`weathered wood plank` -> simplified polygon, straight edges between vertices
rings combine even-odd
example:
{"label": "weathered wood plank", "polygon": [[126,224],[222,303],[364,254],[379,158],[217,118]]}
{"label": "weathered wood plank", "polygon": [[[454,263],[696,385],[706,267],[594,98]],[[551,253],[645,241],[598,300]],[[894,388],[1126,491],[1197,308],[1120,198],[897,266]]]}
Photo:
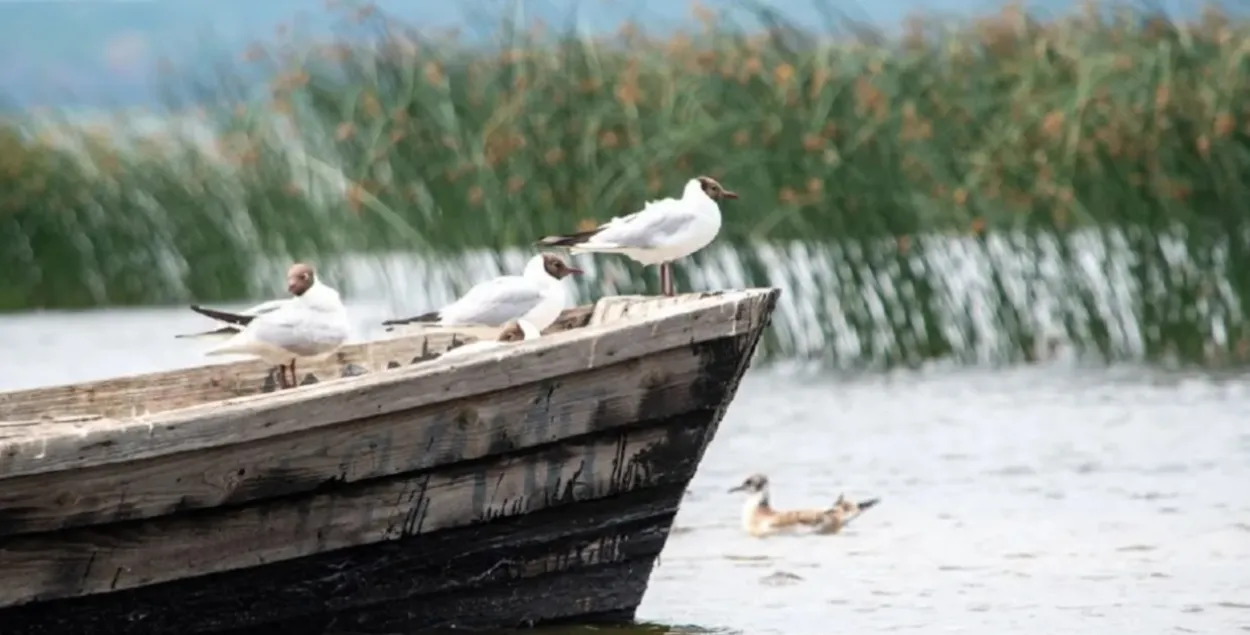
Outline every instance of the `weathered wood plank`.
{"label": "weathered wood plank", "polygon": [[0,440],[0,478],[155,457],[164,454],[236,444],[365,417],[399,411],[501,389],[511,385],[541,381],[728,335],[760,330],[775,301],[778,290],[746,290],[698,298],[653,316],[607,325],[593,325],[509,346],[504,353],[485,358],[472,357],[454,362],[432,362],[265,395],[242,397],[126,421],[104,420],[82,428],[51,424]]}
{"label": "weathered wood plank", "polygon": [[[115,592],[25,605],[0,611],[5,635],[166,635],[170,633],[272,633],[317,633],[342,619],[357,626],[407,621],[389,632],[411,632],[446,626],[450,620],[466,626],[490,626],[570,616],[571,609],[595,614],[618,612],[617,618],[630,615],[642,597],[653,557],[661,551],[685,484],[671,483],[601,499],[582,502],[468,527],[446,530],[246,569]],[[584,577],[580,574],[604,571],[612,562],[626,565],[613,571],[624,578]],[[514,594],[522,605],[501,605],[499,595]],[[561,580],[579,581],[565,589]],[[453,614],[443,610],[456,601]],[[601,603],[609,596],[618,598],[606,605]]]}
{"label": "weathered wood plank", "polygon": [[[26,427],[50,419],[91,416],[121,419],[149,415],[232,398],[274,392],[278,387],[273,367],[257,359],[130,376],[87,383],[0,393],[0,435],[10,436],[20,433],[11,429],[16,426]],[[408,365],[436,358],[444,350],[475,339],[446,333],[413,336],[347,345],[330,359],[298,368],[303,383],[313,375],[325,378],[354,376],[385,370],[390,366]]]}
{"label": "weathered wood plank", "polygon": [[420,408],[249,443],[67,472],[44,473],[7,480],[0,489],[0,536],[138,519],[221,505],[230,505],[311,491],[330,483],[349,483],[521,450],[649,419],[660,419],[721,404],[749,341],[749,335],[710,341],[551,380]]}
{"label": "weathered wood plank", "polygon": [[697,454],[715,411],[701,410],[653,424],[607,432],[576,443],[566,442],[520,455],[337,487],[316,495],[279,499],[273,502],[6,539],[0,557],[6,583],[0,587],[0,606],[119,590],[238,569],[494,519],[658,485],[662,479],[687,480],[693,473]]}
{"label": "weathered wood plank", "polygon": [[[243,396],[273,392],[278,389],[276,373],[271,366],[255,360],[114,378],[98,381],[0,393],[0,438],[22,433],[13,428],[37,426],[51,419],[130,418]],[[429,361],[448,349],[473,341],[475,337],[445,332],[418,334],[347,345],[335,356],[325,361],[299,365],[301,383],[315,383],[337,377],[349,377]],[[594,307],[586,306],[567,310],[544,332],[552,333],[585,326]]]}
{"label": "weathered wood plank", "polygon": [[612,323],[627,320],[636,320],[663,314],[678,310],[696,299],[704,300],[719,297],[727,292],[718,291],[670,296],[650,296],[624,295],[603,297],[591,307],[587,323],[592,325]]}

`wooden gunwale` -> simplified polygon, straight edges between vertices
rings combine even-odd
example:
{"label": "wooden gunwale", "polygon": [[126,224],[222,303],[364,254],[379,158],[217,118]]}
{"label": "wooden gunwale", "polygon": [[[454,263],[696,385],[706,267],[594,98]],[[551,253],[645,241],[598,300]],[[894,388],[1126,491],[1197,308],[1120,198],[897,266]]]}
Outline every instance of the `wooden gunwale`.
{"label": "wooden gunwale", "polygon": [[727,352],[717,351],[714,341],[603,366],[585,373],[568,375],[487,394],[312,430],[194,452],[164,455],[119,465],[102,465],[75,471],[74,479],[66,479],[62,471],[9,478],[0,489],[0,537],[185,512],[311,491],[332,484],[344,484],[535,448],[574,442],[585,434],[631,424],[647,417],[674,416],[689,408],[707,407],[722,398],[719,387],[711,386],[692,395],[691,390],[707,372],[721,373]]}
{"label": "wooden gunwale", "polygon": [[[78,383],[6,392],[0,392],[0,438],[27,433],[27,429],[46,425],[51,422],[88,424],[99,419],[129,419],[247,395],[272,393],[279,390],[276,370],[258,359],[228,363],[214,363],[168,371],[146,373]],[[330,377],[348,377],[416,364],[435,359],[446,350],[478,339],[474,334],[434,332],[426,334],[399,334],[392,337],[347,345],[328,361],[300,365],[301,385],[311,385]],[[594,305],[567,309],[545,333],[549,334],[585,326],[592,316]]]}
{"label": "wooden gunwale", "polygon": [[[768,298],[775,297],[777,290],[749,290],[703,295],[635,319],[591,325],[516,344],[495,355],[450,362],[435,361],[356,377],[331,380],[296,390],[241,397],[128,420],[101,420],[78,426],[53,423],[0,439],[0,479],[146,458],[239,443],[427,405],[503,389],[511,385],[586,371],[602,364],[641,357],[672,348],[760,328]],[[617,304],[646,301],[635,298],[613,297]],[[420,381],[429,381],[428,389],[413,393]]]}

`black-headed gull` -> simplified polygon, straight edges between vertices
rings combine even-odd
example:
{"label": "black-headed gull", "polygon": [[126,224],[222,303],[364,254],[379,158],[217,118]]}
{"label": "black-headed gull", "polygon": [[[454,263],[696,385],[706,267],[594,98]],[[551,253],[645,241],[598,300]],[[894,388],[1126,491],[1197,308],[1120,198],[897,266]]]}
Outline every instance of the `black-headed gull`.
{"label": "black-headed gull", "polygon": [[841,493],[831,507],[825,507],[785,510],[777,510],[770,505],[768,477],[760,472],[746,478],[742,484],[729,489],[729,493],[744,492],[749,494],[742,510],[741,520],[744,531],[755,537],[761,537],[802,528],[811,528],[815,534],[835,534],[865,511],[877,505],[880,500],[875,498],[857,502],[849,500]]}
{"label": "black-headed gull", "polygon": [[[231,328],[238,330],[228,340],[204,353],[207,355],[239,354],[258,357],[279,367],[279,382],[284,389],[297,386],[296,359],[318,360],[323,359],[338,350],[349,337],[350,324],[338,291],[319,281],[312,266],[298,262],[289,269],[287,276],[288,290],[293,297],[259,305],[251,310],[268,307],[252,314],[221,311],[192,305],[191,309],[201,314],[234,326],[199,334],[224,334]],[[286,378],[287,367],[290,371],[290,382]]]}
{"label": "black-headed gull", "polygon": [[476,341],[449,350],[436,359],[442,359],[455,358],[476,352],[495,349],[507,344],[528,340],[538,339],[541,335],[541,331],[525,319],[508,321],[495,339]]}
{"label": "black-headed gull", "polygon": [[568,297],[562,280],[570,274],[582,274],[581,270],[569,266],[557,256],[549,254],[539,254],[529,260],[522,275],[507,275],[484,281],[472,287],[464,296],[439,310],[408,318],[385,320],[382,325],[392,327],[398,325],[417,323],[424,325],[447,327],[500,327],[512,320],[524,320],[540,331],[554,322],[565,307]]}
{"label": "black-headed gull", "polygon": [[670,296],[676,294],[670,263],[693,253],[710,244],[719,232],[722,221],[718,201],[738,198],[736,193],[726,190],[713,178],[700,176],[687,182],[680,199],[668,198],[647,202],[642,210],[626,216],[614,218],[591,230],[566,235],[548,236],[538,241],[537,245],[568,247],[571,253],[593,252],[620,253],[644,265],[660,265],[661,293]]}

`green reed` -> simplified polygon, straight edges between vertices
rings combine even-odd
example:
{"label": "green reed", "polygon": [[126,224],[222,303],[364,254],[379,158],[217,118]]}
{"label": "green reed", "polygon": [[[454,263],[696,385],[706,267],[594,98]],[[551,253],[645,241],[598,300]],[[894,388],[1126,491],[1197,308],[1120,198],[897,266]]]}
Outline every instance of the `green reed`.
{"label": "green reed", "polygon": [[[608,38],[582,38],[511,24],[491,47],[465,45],[452,34],[418,33],[365,6],[343,10],[355,38],[325,43],[294,35],[250,49],[245,70],[272,77],[263,98],[229,101],[220,94],[200,107],[220,138],[206,148],[169,133],[122,151],[96,131],[61,126],[85,148],[75,155],[12,124],[0,134],[0,262],[0,309],[233,298],[258,291],[248,274],[261,258],[393,249],[454,252],[469,248],[500,249],[632,211],[641,200],[674,194],[694,173],[713,175],[742,196],[725,207],[724,244],[798,240],[828,247],[821,254],[839,253],[837,289],[816,289],[811,301],[835,300],[849,326],[893,363],[912,363],[949,353],[956,344],[937,324],[959,313],[931,264],[934,235],[963,240],[985,253],[989,236],[1007,236],[1022,251],[1041,249],[1041,237],[1056,237],[1062,266],[1076,272],[1083,256],[1068,238],[1091,228],[1131,253],[1132,309],[1149,356],[1201,357],[1211,337],[1210,320],[1189,310],[1195,303],[1216,303],[1211,313],[1237,322],[1229,341],[1249,341],[1240,316],[1250,315],[1250,250],[1246,241],[1250,158],[1250,24],[1209,10],[1192,23],[1175,23],[1131,8],[1108,11],[1092,5],[1065,17],[1040,22],[1014,7],[966,22],[908,21],[901,37],[827,37],[785,25],[749,33],[696,8],[702,27],[662,40],[628,26]],[[1027,357],[1041,336],[1012,289],[1013,280],[1041,280],[1041,272],[1027,263],[1010,274],[992,269],[986,295],[1018,358]],[[1116,325],[1095,317],[1102,295],[1072,278],[1061,320],[1093,349],[1109,355]],[[1170,260],[1160,236],[1175,236],[1191,258],[1182,268]],[[1212,288],[1227,282],[1238,299],[1219,305]],[[769,283],[744,250],[743,264],[757,284]],[[882,276],[907,295],[884,302]],[[883,303],[898,307],[884,322],[872,307]]]}

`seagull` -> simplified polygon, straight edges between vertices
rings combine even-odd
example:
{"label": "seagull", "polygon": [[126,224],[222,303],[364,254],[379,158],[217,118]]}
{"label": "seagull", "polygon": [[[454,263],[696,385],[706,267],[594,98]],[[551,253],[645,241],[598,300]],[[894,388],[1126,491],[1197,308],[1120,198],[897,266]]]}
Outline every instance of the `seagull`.
{"label": "seagull", "polygon": [[538,339],[542,334],[534,325],[523,319],[509,321],[500,332],[499,336],[495,339],[472,342],[449,350],[435,359],[457,358],[471,353],[498,348],[509,343]]}
{"label": "seagull", "polygon": [[[262,304],[249,310],[255,313],[233,313],[191,305],[193,311],[231,325],[217,330],[192,335],[224,335],[234,331],[229,339],[204,353],[210,356],[235,354],[252,355],[279,366],[279,383],[283,389],[297,386],[296,359],[318,360],[323,359],[338,350],[350,335],[350,325],[345,308],[337,291],[317,279],[314,268],[308,264],[296,263],[289,270],[287,276],[288,290],[293,297]],[[290,381],[285,377],[288,366],[290,371]]]}
{"label": "seagull", "polygon": [[539,331],[550,325],[557,319],[567,302],[567,294],[562,280],[570,274],[583,274],[582,270],[569,266],[557,256],[549,254],[538,254],[529,260],[522,275],[508,275],[481,282],[471,288],[464,296],[439,310],[407,318],[386,320],[382,324],[389,327],[413,323],[446,327],[501,327],[511,320],[523,320]]}
{"label": "seagull", "polygon": [[803,527],[810,528],[817,534],[835,534],[864,511],[878,504],[879,499],[870,499],[858,502],[847,500],[842,493],[831,507],[788,510],[775,510],[769,502],[769,481],[765,474],[753,474],[736,487],[730,488],[729,492],[746,492],[748,497],[742,511],[742,527],[752,537],[763,537]]}
{"label": "seagull", "polygon": [[668,198],[647,202],[642,210],[623,217],[616,217],[591,230],[565,235],[548,236],[538,241],[537,245],[569,247],[572,254],[587,252],[620,253],[644,265],[660,265],[661,293],[667,296],[675,295],[675,285],[672,278],[671,262],[689,255],[707,246],[719,232],[722,222],[718,200],[739,198],[736,193],[726,190],[715,180],[706,176],[699,176],[686,182],[681,199]]}

